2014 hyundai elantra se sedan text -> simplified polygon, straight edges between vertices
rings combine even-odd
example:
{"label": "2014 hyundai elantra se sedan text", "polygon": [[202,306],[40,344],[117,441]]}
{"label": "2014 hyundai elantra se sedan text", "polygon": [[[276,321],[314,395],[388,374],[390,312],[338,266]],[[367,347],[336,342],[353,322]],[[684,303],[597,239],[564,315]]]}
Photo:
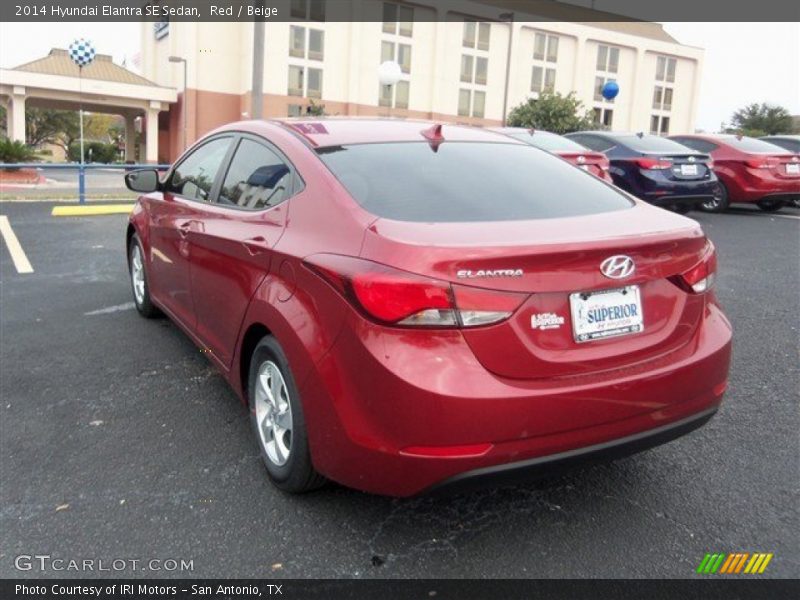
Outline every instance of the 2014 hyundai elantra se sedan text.
{"label": "2014 hyundai elantra se sedan text", "polygon": [[497,478],[525,477],[586,459],[626,454],[673,439],[705,423],[719,407],[727,383],[732,331],[714,295],[716,252],[695,221],[655,208],[537,148],[502,135],[475,128],[410,121],[329,119],[242,122],[224,126],[198,142],[160,180],[155,170],[133,171],[126,176],[129,188],[142,193],[131,215],[126,239],[134,301],[142,316],[164,312],[198,344],[249,408],[256,437],[270,478],[283,490],[302,493],[329,479],[369,492],[405,496]]}

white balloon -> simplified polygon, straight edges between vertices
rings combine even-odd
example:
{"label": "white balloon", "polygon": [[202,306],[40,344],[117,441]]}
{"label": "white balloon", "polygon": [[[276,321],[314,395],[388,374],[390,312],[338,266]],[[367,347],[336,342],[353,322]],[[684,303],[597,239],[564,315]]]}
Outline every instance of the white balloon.
{"label": "white balloon", "polygon": [[394,85],[399,81],[402,75],[402,71],[400,65],[394,61],[385,61],[379,66],[378,71],[379,82],[383,85]]}

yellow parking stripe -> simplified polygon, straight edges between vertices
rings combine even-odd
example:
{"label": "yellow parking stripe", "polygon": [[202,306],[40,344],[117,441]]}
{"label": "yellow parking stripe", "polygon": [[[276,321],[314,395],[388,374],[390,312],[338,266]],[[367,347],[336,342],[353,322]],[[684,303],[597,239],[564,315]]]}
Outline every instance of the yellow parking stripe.
{"label": "yellow parking stripe", "polygon": [[92,205],[58,206],[52,209],[52,216],[86,216],[97,215],[120,214],[126,214],[130,213],[135,204],[100,204],[96,205]]}

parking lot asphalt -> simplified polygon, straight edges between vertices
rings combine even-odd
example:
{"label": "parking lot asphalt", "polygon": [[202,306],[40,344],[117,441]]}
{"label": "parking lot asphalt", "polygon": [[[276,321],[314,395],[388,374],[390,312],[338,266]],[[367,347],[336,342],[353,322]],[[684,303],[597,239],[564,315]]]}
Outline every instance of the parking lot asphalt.
{"label": "parking lot asphalt", "polygon": [[122,571],[124,576],[255,577],[633,577],[691,577],[706,552],[774,552],[764,577],[800,577],[800,389],[800,210],[786,209],[777,217],[746,209],[721,215],[690,214],[702,223],[719,250],[718,294],[735,328],[730,387],[720,413],[704,428],[669,444],[635,456],[527,485],[443,498],[388,499],[333,486],[301,497],[286,496],[267,481],[250,428],[247,412],[200,351],[167,319],[144,321],[132,308],[123,243],[126,219],[123,215],[56,219],[47,203],[2,203],[0,213],[7,216],[35,272],[18,275],[5,244],[0,251],[0,539],[0,577],[109,576],[98,572],[15,571],[14,556],[42,553],[65,559],[167,558],[193,560],[192,572]]}

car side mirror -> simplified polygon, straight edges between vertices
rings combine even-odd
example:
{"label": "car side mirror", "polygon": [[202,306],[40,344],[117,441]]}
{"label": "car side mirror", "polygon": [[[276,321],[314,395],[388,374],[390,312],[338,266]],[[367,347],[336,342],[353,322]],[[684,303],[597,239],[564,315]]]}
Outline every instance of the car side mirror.
{"label": "car side mirror", "polygon": [[158,190],[160,185],[159,175],[157,169],[142,169],[130,172],[125,175],[125,183],[128,189],[135,192],[142,193],[150,193]]}

